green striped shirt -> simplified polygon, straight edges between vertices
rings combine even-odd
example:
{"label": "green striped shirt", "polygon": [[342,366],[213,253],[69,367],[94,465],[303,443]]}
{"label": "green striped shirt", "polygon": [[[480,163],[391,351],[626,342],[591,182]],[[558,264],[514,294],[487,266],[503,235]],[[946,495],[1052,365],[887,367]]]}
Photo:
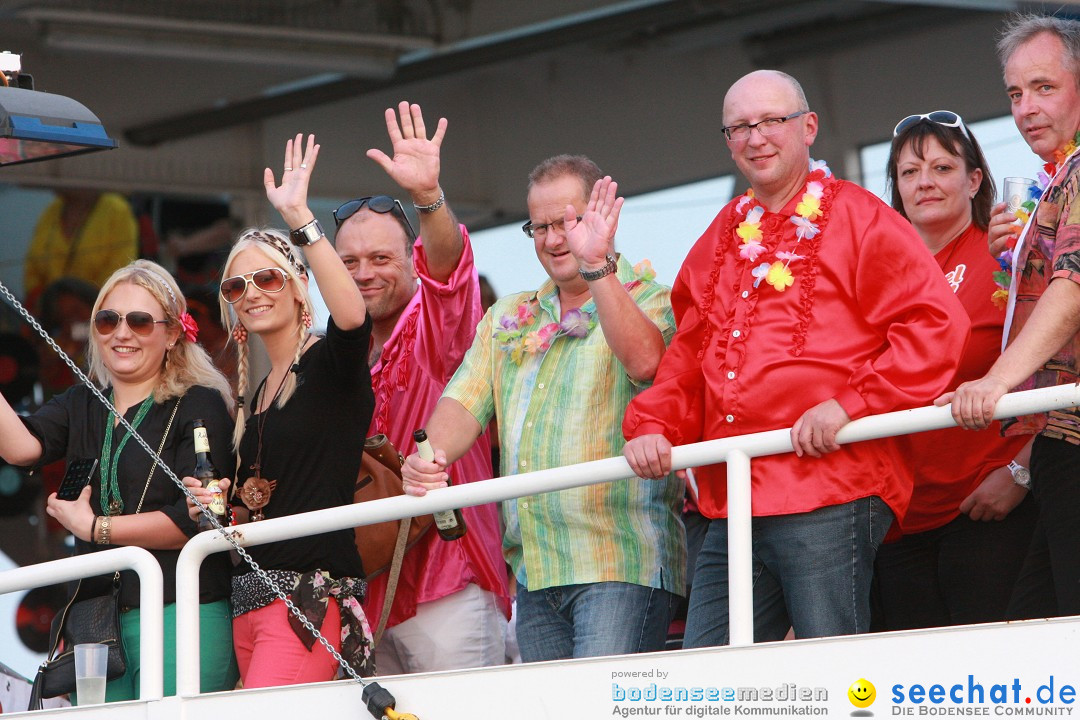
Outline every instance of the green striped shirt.
{"label": "green striped shirt", "polygon": [[[619,456],[624,444],[620,424],[629,401],[648,384],[632,382],[606,342],[598,320],[576,331],[586,336],[556,335],[543,345],[545,335],[560,319],[557,287],[549,280],[535,293],[520,293],[500,299],[481,320],[472,346],[443,394],[460,402],[483,426],[498,418],[502,476]],[[597,485],[519,498],[503,503],[504,553],[520,583],[532,590],[553,586],[618,581],[685,593],[685,534],[681,519],[683,483],[672,475],[660,482],[633,477]],[[654,282],[637,280],[629,263],[620,256],[617,275],[640,308],[659,327],[667,344],[675,330],[669,288]],[[591,298],[580,310],[595,315],[595,303]]]}

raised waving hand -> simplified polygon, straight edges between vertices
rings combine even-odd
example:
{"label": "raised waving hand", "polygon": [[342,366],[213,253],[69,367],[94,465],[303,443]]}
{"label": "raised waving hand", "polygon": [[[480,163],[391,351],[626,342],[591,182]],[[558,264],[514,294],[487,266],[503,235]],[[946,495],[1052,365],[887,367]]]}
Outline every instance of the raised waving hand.
{"label": "raised waving hand", "polygon": [[437,200],[439,193],[439,179],[441,167],[441,146],[447,127],[447,119],[440,118],[433,136],[429,139],[420,106],[403,101],[398,104],[397,113],[391,107],[385,111],[385,116],[388,134],[392,144],[393,158],[377,148],[369,149],[366,154],[369,158],[378,163],[394,182],[409,193],[417,204],[429,204]]}
{"label": "raised waving hand", "polygon": [[605,176],[594,185],[585,211],[578,222],[574,207],[568,204],[564,217],[568,248],[584,270],[596,270],[606,265],[606,255],[614,255],[614,239],[618,224],[619,215],[624,201],[623,197],[617,197],[618,186],[609,176]]}

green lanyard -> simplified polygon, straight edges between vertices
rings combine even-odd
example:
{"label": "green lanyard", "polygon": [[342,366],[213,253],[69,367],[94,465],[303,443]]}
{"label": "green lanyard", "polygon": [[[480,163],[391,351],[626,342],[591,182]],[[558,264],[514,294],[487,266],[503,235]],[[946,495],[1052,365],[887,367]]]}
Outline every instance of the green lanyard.
{"label": "green lanyard", "polygon": [[[112,451],[112,439],[113,435],[112,412],[107,419],[101,455],[102,461],[100,466],[101,492],[100,502],[102,511],[106,515],[119,515],[123,513],[124,505],[118,485],[117,472],[120,456],[127,442],[131,436],[131,430],[127,430],[114,455]],[[138,428],[154,403],[152,393],[140,405],[132,425],[134,429]],[[114,403],[113,394],[110,394],[110,403]]]}

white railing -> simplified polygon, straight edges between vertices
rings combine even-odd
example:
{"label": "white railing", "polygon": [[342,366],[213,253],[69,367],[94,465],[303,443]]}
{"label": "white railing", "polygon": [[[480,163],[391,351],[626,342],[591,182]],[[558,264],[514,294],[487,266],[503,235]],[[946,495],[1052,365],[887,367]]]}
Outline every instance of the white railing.
{"label": "white railing", "polygon": [[140,583],[140,676],[139,694],[140,700],[160,700],[163,696],[163,578],[160,565],[150,552],[140,547],[121,547],[13,569],[0,574],[0,594],[30,589],[125,570],[132,570],[137,573]]}
{"label": "white railing", "polygon": [[[619,457],[460,485],[430,493],[422,498],[403,496],[367,503],[350,505],[253,523],[229,530],[244,547],[439,511],[511,499],[518,497],[611,481],[632,475],[625,458]],[[753,609],[751,575],[751,505],[750,458],[792,452],[789,430],[785,429],[701,442],[672,449],[673,468],[680,469],[727,462],[728,500],[730,639],[733,646],[753,643]],[[199,693],[199,567],[208,554],[229,550],[230,544],[215,531],[200,533],[183,547],[177,565],[177,694],[188,698]],[[932,406],[862,418],[843,427],[836,440],[843,444],[954,426],[949,408]],[[997,405],[995,418],[1013,417],[1080,405],[1080,386],[1066,385],[1005,395]]]}

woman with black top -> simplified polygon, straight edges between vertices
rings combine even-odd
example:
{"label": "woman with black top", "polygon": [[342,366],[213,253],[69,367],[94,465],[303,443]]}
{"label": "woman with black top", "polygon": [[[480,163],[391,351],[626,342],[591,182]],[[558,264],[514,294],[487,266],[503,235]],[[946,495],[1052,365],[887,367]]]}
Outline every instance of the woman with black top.
{"label": "woman with black top", "polygon": [[[191,475],[195,462],[193,423],[200,418],[207,427],[214,455],[224,472],[233,468],[228,442],[232,400],[228,383],[196,340],[198,328],[187,312],[185,299],[171,276],[156,263],[139,260],[115,272],[104,285],[93,308],[91,342],[89,347],[90,377],[104,388],[103,392],[151,447],[160,449],[161,458],[178,476]],[[6,401],[0,400],[0,454],[12,465],[38,466],[58,460],[99,459],[98,469],[74,502],[48,497],[47,512],[75,536],[76,555],[122,545],[148,548],[162,567],[165,609],[164,694],[175,695],[175,564],[181,548],[198,530],[188,514],[184,494],[153,462],[87,387],[79,385],[55,397],[30,417],[19,418]],[[201,619],[202,691],[231,689],[238,679],[231,640],[227,555],[211,556],[201,569]],[[135,572],[121,572],[121,630],[126,658],[126,675],[107,683],[106,701],[138,698],[139,657],[139,582]],[[79,597],[108,593],[111,588],[111,576],[84,580]]]}
{"label": "woman with black top", "polygon": [[[234,440],[239,452],[236,494],[250,510],[250,519],[274,518],[351,503],[361,460],[363,441],[375,405],[367,360],[371,326],[362,295],[307,206],[307,188],[319,148],[309,136],[305,153],[301,135],[287,142],[282,185],[277,187],[272,170],[265,170],[266,195],[291,229],[292,244],[301,245],[330,313],[325,339],[312,335],[307,271],[285,234],[272,230],[247,230],[239,237],[226,262],[221,287],[223,317],[239,346],[239,403]],[[362,566],[351,529],[252,547],[249,552],[358,672],[372,675],[370,633],[360,605],[365,589]],[[333,680],[338,664],[245,562],[239,564],[233,579],[234,642],[244,688]],[[247,334],[258,334],[272,362],[269,373],[249,396]],[[202,501],[210,496],[191,478],[186,482]]]}

